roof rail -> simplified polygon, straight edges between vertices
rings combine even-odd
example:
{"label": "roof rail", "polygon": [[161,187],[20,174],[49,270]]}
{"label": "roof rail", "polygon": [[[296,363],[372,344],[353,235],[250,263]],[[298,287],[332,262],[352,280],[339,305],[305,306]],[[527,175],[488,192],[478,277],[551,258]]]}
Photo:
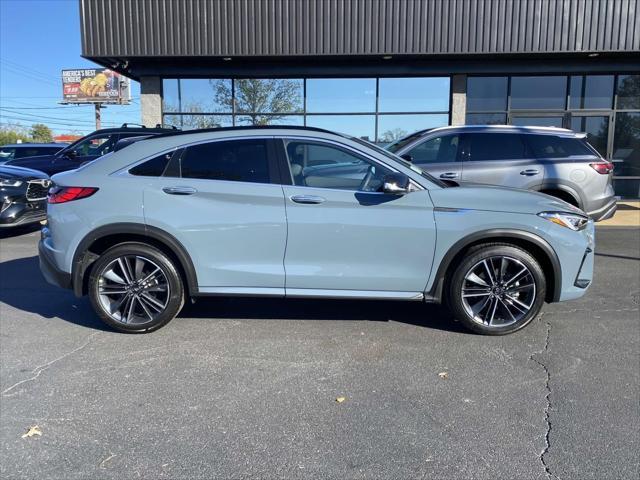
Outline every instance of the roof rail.
{"label": "roof rail", "polygon": [[121,127],[122,128],[128,128],[131,126],[136,126],[142,128],[148,128],[144,125],[135,123],[123,123]]}
{"label": "roof rail", "polygon": [[339,133],[324,129],[315,127],[299,126],[291,126],[283,125],[279,126],[275,125],[262,125],[258,126],[245,126],[223,127],[199,129],[187,130],[177,130],[174,132],[170,132],[158,135],[153,138],[200,133],[233,131],[251,130],[279,130],[283,129],[292,130],[313,131],[331,134],[346,137],[348,137]]}

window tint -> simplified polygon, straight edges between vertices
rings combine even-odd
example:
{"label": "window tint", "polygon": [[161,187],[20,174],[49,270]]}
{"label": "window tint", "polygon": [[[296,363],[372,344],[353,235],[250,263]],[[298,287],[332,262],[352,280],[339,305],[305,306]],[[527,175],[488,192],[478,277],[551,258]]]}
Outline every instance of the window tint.
{"label": "window tint", "polygon": [[468,77],[467,82],[467,108],[469,112],[480,111],[495,111],[506,110],[507,106],[508,77]]}
{"label": "window tint", "polygon": [[469,160],[474,161],[520,159],[525,158],[525,146],[520,134],[500,133],[473,133],[467,135],[469,150]]}
{"label": "window tint", "polygon": [[16,152],[16,148],[5,147],[1,147],[3,148],[0,148],[0,160],[3,161],[7,161],[14,158]]}
{"label": "window tint", "polygon": [[232,140],[200,144],[186,148],[181,159],[181,177],[186,178],[192,178],[249,182],[260,183],[270,183],[266,142],[262,140]]}
{"label": "window tint", "polygon": [[285,147],[287,156],[290,166],[293,183],[298,186],[352,190],[359,190],[375,192],[381,189],[384,175],[391,171],[376,163],[363,158],[343,149],[328,145],[316,143],[295,141],[285,141]]}
{"label": "window tint", "polygon": [[73,147],[72,150],[79,156],[101,156],[111,151],[115,135],[103,135],[89,138],[82,141]]}
{"label": "window tint", "polygon": [[506,113],[466,113],[466,125],[503,125],[507,123],[506,118]]}
{"label": "window tint", "polygon": [[551,135],[527,135],[527,141],[536,157],[549,158],[562,158],[577,155],[585,155],[594,156],[594,154],[585,143],[581,139],[568,137],[562,137]]}
{"label": "window tint", "polygon": [[570,80],[570,108],[575,109],[579,109],[604,108],[608,109],[612,108],[614,84],[614,75],[594,75],[592,76],[572,76]]}
{"label": "window tint", "polygon": [[566,77],[562,76],[541,76],[521,77],[513,76],[511,82],[511,108],[516,109],[564,109],[566,101]]}
{"label": "window tint", "polygon": [[447,163],[457,161],[459,145],[459,135],[446,135],[439,137],[430,139],[416,146],[407,152],[412,158],[412,162],[416,165],[434,163]]}
{"label": "window tint", "polygon": [[174,152],[170,152],[163,154],[136,166],[129,170],[130,174],[138,176],[151,176],[155,177],[162,176]]}

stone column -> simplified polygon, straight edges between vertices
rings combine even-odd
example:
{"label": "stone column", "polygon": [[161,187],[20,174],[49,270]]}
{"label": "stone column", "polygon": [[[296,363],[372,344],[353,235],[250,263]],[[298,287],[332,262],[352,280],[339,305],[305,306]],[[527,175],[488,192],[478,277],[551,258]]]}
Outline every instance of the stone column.
{"label": "stone column", "polygon": [[145,76],[140,78],[140,87],[141,123],[146,126],[152,128],[158,124],[162,124],[162,85],[161,78],[156,76]]}
{"label": "stone column", "polygon": [[466,107],[466,91],[467,75],[453,75],[451,83],[452,87],[451,120],[452,125],[465,125]]}

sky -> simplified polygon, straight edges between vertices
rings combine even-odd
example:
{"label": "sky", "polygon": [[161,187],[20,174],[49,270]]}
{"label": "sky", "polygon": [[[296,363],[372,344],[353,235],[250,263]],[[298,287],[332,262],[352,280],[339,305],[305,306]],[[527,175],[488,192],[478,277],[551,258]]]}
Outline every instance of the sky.
{"label": "sky", "polygon": [[[42,123],[50,127],[55,134],[70,133],[89,133],[95,130],[94,109],[92,105],[72,106],[61,106],[62,94],[61,69],[94,68],[98,65],[81,57],[79,6],[78,0],[0,0],[0,126],[17,123],[29,128],[33,123]],[[128,106],[108,106],[102,110],[102,127],[118,126],[125,122],[140,123],[139,83],[132,81],[132,104]]]}

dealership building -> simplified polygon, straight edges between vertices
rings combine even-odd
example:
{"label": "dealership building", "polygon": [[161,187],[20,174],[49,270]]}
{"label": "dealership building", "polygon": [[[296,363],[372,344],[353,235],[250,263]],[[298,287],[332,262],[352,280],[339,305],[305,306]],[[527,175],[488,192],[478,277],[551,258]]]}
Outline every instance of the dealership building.
{"label": "dealership building", "polygon": [[154,1],[80,0],[82,56],[140,82],[142,122],[150,126],[160,123],[184,128],[261,124],[317,126],[384,143],[416,130],[451,124],[501,124],[563,127],[586,133],[592,145],[615,164],[615,187],[619,196],[640,198],[640,0],[160,0]]}

